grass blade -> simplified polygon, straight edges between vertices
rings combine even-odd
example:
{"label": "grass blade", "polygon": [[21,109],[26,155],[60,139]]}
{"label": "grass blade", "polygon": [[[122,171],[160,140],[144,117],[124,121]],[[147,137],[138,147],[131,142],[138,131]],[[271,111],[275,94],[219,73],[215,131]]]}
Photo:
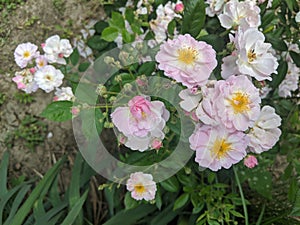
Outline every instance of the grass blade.
{"label": "grass blade", "polygon": [[2,199],[4,195],[8,192],[7,187],[7,175],[9,160],[9,152],[7,151],[5,152],[4,152],[0,166],[0,199]]}
{"label": "grass blade", "polygon": [[65,157],[64,157],[59,161],[45,174],[44,178],[40,181],[32,192],[31,194],[22,206],[18,211],[14,218],[14,219],[11,224],[12,225],[22,225],[24,220],[30,212],[35,201],[40,197],[41,193],[45,193],[47,188],[49,189],[50,186],[57,175],[61,166],[65,160],[67,158]]}
{"label": "grass blade", "polygon": [[69,213],[65,219],[62,223],[61,225],[72,225],[76,219],[79,213],[81,212],[82,208],[83,205],[86,199],[88,194],[88,189],[77,202]]}

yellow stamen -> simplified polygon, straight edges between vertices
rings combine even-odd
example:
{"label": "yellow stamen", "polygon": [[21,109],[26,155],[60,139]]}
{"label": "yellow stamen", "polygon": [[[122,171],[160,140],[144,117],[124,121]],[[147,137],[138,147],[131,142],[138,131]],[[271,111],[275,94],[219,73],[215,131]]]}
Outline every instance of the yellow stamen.
{"label": "yellow stamen", "polygon": [[225,141],[227,140],[223,139],[217,139],[214,144],[212,152],[216,155],[218,159],[222,158],[227,152],[231,150],[231,144]]}
{"label": "yellow stamen", "polygon": [[252,50],[248,51],[247,55],[248,59],[248,62],[254,62],[252,61],[256,60],[257,57],[255,51],[254,53],[254,49],[250,49]]}
{"label": "yellow stamen", "polygon": [[46,75],[45,78],[46,80],[51,81],[53,80],[52,76],[48,75]]}
{"label": "yellow stamen", "polygon": [[178,50],[178,60],[188,65],[193,64],[195,62],[197,55],[198,54],[196,50],[190,47],[186,48],[183,48]]}
{"label": "yellow stamen", "polygon": [[136,192],[139,194],[143,194],[145,192],[145,188],[144,185],[140,184],[138,184],[134,186],[135,193]]}
{"label": "yellow stamen", "polygon": [[236,92],[233,96],[231,100],[229,101],[231,105],[233,108],[235,114],[240,113],[242,113],[249,110],[249,104],[250,102],[248,94],[240,92]]}
{"label": "yellow stamen", "polygon": [[26,58],[30,57],[30,52],[29,51],[25,51],[23,54],[23,57]]}

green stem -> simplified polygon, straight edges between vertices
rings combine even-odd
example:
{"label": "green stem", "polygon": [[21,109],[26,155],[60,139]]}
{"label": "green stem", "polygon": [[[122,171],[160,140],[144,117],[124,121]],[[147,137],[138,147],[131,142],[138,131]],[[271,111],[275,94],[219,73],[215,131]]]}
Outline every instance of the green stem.
{"label": "green stem", "polygon": [[233,172],[234,170],[235,177],[239,190],[242,202],[244,212],[245,220],[245,225],[249,225],[248,216],[247,208],[243,192],[239,178],[237,172],[236,168],[233,165]]}

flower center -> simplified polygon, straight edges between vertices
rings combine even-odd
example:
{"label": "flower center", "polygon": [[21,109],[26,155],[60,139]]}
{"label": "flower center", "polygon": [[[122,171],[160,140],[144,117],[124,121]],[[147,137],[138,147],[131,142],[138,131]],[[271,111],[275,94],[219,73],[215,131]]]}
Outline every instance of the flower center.
{"label": "flower center", "polygon": [[50,75],[46,75],[45,78],[46,80],[51,81],[53,80],[52,76]]}
{"label": "flower center", "polygon": [[145,192],[145,188],[144,185],[140,184],[138,184],[134,186],[134,189],[137,194],[143,194]]}
{"label": "flower center", "polygon": [[188,65],[193,64],[195,62],[197,54],[197,51],[194,49],[190,47],[186,48],[183,48],[178,50],[178,60]]}
{"label": "flower center", "polygon": [[227,140],[223,139],[217,139],[214,144],[213,149],[213,153],[215,153],[216,157],[219,159],[223,157],[227,152],[231,150],[231,144],[225,141]]}
{"label": "flower center", "polygon": [[248,62],[252,62],[257,59],[256,52],[255,54],[254,49],[250,49],[252,50],[248,51],[247,55],[248,59]]}
{"label": "flower center", "polygon": [[249,110],[249,104],[250,102],[248,94],[239,92],[238,92],[236,93],[235,93],[230,101],[230,103],[233,108],[235,114],[238,113],[242,113]]}
{"label": "flower center", "polygon": [[25,51],[23,54],[23,57],[26,58],[30,57],[30,52],[29,51]]}

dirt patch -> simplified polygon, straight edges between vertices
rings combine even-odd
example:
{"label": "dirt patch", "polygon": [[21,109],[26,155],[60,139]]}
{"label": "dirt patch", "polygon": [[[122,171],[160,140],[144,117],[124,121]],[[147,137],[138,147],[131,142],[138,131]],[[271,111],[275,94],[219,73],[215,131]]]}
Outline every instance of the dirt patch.
{"label": "dirt patch", "polygon": [[[44,42],[47,37],[56,34],[71,39],[80,34],[80,30],[92,19],[99,20],[103,18],[104,14],[97,0],[65,0],[29,0],[10,13],[7,17],[1,17],[0,32],[0,48],[1,52],[0,57],[0,93],[5,95],[4,103],[0,105],[0,159],[4,151],[10,149],[11,155],[11,172],[17,175],[23,175],[31,177],[32,175],[43,174],[48,170],[56,159],[66,152],[73,152],[77,151],[77,146],[73,134],[71,121],[60,123],[54,123],[38,117],[44,108],[52,101],[53,93],[47,94],[40,90],[33,94],[34,100],[30,103],[25,104],[21,103],[16,99],[15,94],[20,92],[11,80],[14,75],[15,71],[21,70],[15,65],[13,54],[14,50],[18,44],[25,42],[31,42],[37,44]],[[24,140],[20,139],[13,140],[12,147],[9,149],[7,145],[7,136],[19,129],[25,118],[30,115],[42,121],[45,125],[46,129],[45,133],[40,135],[45,135],[45,140],[33,150],[26,147]]]}

